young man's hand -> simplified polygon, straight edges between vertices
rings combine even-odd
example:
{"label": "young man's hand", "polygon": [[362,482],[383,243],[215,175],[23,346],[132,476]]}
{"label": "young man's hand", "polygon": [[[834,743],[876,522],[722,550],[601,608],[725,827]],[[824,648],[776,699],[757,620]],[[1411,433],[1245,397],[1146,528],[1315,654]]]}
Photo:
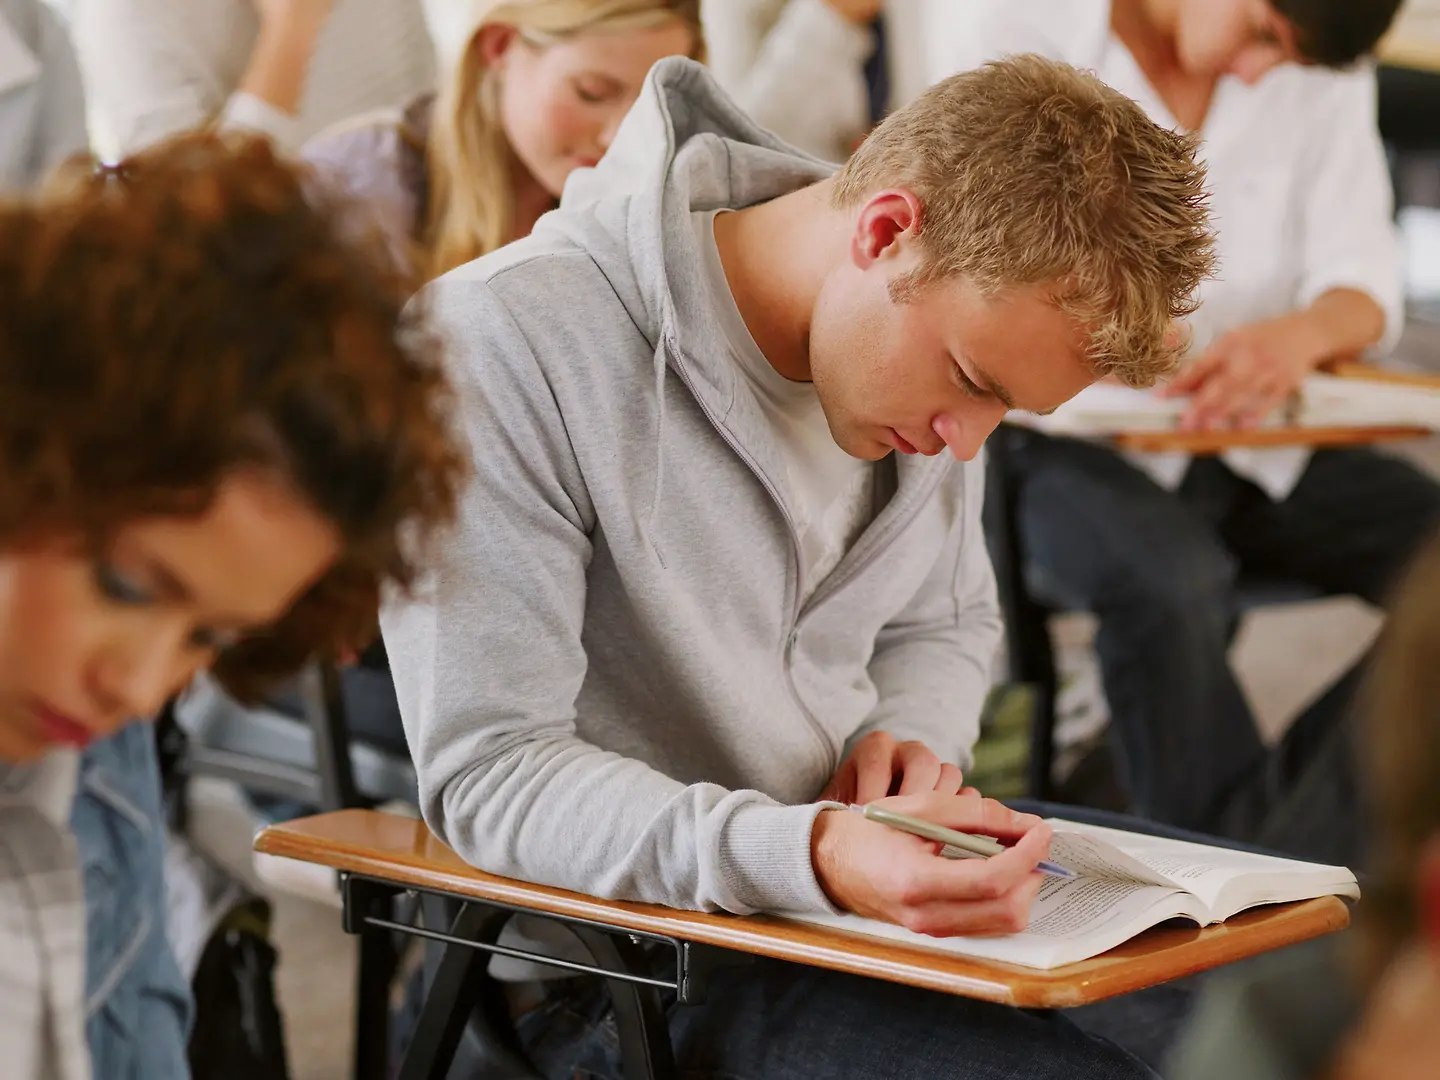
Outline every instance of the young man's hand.
{"label": "young man's hand", "polygon": [[963,776],[957,765],[944,762],[921,741],[898,742],[886,732],[876,731],[858,741],[818,799],[862,805],[890,795],[908,795],[932,792],[954,795],[962,790]]}
{"label": "young man's hand", "polygon": [[951,828],[1017,842],[1009,850],[988,859],[948,859],[938,855],[939,845],[870,821],[852,811],[828,810],[817,816],[811,839],[812,860],[819,883],[836,905],[855,914],[896,923],[915,932],[935,936],[1017,933],[1028,925],[1030,910],[1043,881],[1035,866],[1047,856],[1052,829],[1033,815],[1019,814],[972,791],[963,795],[931,794],[884,799],[884,807]]}
{"label": "young man's hand", "polygon": [[1165,396],[1190,396],[1192,400],[1181,424],[1187,430],[1212,430],[1254,426],[1287,398],[1326,356],[1325,342],[1302,312],[1237,328],[1218,339],[1166,387]]}

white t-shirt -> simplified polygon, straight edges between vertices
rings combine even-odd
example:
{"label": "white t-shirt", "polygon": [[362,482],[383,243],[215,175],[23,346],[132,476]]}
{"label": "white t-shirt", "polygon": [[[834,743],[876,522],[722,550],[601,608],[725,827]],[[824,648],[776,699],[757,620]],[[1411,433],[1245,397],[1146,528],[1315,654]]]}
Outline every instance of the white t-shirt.
{"label": "white t-shirt", "polygon": [[874,464],[851,456],[836,444],[812,383],[791,381],[775,370],[754,341],[730,291],[714,237],[714,219],[719,210],[692,213],[699,251],[728,349],[739,367],[776,439],[786,466],[786,504],[798,540],[801,562],[802,604],[831,572],[874,517]]}
{"label": "white t-shirt", "polygon": [[[1363,291],[1386,311],[1386,332],[1377,352],[1392,348],[1403,327],[1403,262],[1391,218],[1392,189],[1377,126],[1374,70],[1362,66],[1346,73],[1286,63],[1250,87],[1231,75],[1220,79],[1201,133],[1217,239],[1218,277],[1201,285],[1201,306],[1190,322],[1197,353],[1230,330],[1308,306],[1328,290],[1344,287]],[[934,80],[1008,54],[1033,51],[1087,69],[1140,104],[1151,118],[1168,129],[1180,127],[1126,48],[1111,32],[1108,0],[927,0],[928,64]],[[1279,500],[1290,494],[1309,460],[1308,450],[1232,450],[1225,463]],[[1189,464],[1187,455],[1135,455],[1136,462],[1165,486],[1178,487]]]}

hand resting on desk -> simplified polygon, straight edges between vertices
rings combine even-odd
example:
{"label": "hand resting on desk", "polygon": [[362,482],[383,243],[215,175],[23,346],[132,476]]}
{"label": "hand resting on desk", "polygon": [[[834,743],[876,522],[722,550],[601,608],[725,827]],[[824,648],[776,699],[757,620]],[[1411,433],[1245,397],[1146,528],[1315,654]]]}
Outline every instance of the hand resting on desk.
{"label": "hand resting on desk", "polygon": [[1225,334],[1186,368],[1162,392],[1167,397],[1190,396],[1190,406],[1180,423],[1183,430],[1213,430],[1254,427],[1283,402],[1319,364],[1326,354],[1316,348],[1302,316],[1293,313],[1277,319],[1251,324]]}
{"label": "hand resting on desk", "polygon": [[1018,813],[967,788],[962,794],[929,793],[885,798],[880,806],[959,830],[1017,842],[1008,851],[987,859],[947,859],[938,854],[939,845],[867,820],[858,814],[837,810],[823,811],[814,822],[810,853],[818,882],[836,905],[857,915],[893,922],[912,931],[933,936],[1003,934],[1024,930],[1043,880],[1035,867],[1048,853],[1052,830],[1036,816]]}
{"label": "hand resting on desk", "polygon": [[1183,431],[1254,428],[1299,388],[1303,380],[1325,362],[1338,356],[1358,353],[1381,339],[1385,328],[1385,313],[1368,294],[1352,288],[1335,288],[1324,293],[1309,307],[1232,329],[1218,338],[1163,390],[1165,397],[1190,397],[1190,406],[1181,423]]}

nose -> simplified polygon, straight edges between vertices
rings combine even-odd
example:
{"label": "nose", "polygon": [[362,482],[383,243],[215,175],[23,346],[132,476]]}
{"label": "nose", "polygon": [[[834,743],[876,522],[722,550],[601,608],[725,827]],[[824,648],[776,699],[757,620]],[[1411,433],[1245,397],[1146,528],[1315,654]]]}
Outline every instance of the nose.
{"label": "nose", "polygon": [[185,647],[186,628],[177,627],[142,635],[133,635],[109,648],[92,669],[91,692],[100,711],[118,720],[152,717],[198,668],[193,651]]}
{"label": "nose", "polygon": [[985,441],[1003,419],[1008,409],[998,405],[968,410],[962,415],[957,413],[940,413],[932,420],[932,429],[943,441],[956,461],[968,462],[976,457]]}

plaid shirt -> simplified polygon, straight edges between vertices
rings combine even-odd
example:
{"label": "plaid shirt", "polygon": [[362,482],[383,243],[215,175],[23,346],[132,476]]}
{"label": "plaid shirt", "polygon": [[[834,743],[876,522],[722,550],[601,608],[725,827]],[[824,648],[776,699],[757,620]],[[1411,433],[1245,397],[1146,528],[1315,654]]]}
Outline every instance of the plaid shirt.
{"label": "plaid shirt", "polygon": [[76,771],[75,754],[61,752],[31,767],[0,767],[0,1002],[0,1058],[6,1076],[22,1080],[89,1080],[89,1054],[85,1033],[84,997],[86,952],[84,894],[76,845],[67,824]]}

